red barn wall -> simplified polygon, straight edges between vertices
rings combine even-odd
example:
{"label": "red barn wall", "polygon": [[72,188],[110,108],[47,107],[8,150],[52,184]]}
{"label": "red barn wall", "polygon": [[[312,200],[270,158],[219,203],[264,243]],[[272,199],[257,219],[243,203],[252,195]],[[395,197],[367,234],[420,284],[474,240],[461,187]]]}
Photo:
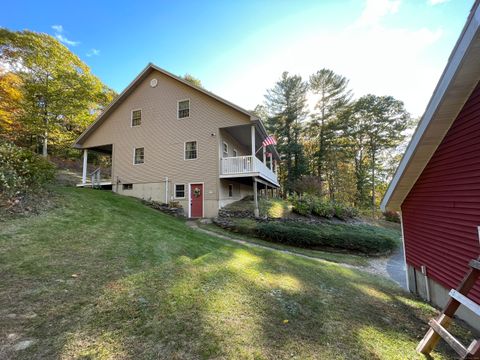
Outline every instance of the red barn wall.
{"label": "red barn wall", "polygon": [[[423,265],[427,266],[428,277],[447,288],[456,288],[468,269],[468,262],[480,255],[480,246],[477,228],[480,224],[480,85],[475,89],[402,205],[402,213],[406,258],[407,263],[418,269]],[[470,297],[480,303],[480,285],[478,281]]]}

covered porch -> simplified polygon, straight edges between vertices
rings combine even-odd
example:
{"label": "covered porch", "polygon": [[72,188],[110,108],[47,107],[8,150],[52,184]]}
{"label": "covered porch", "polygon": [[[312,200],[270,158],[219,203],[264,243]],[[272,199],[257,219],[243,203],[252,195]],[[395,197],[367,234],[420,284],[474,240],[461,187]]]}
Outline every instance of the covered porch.
{"label": "covered porch", "polygon": [[83,149],[82,182],[75,185],[78,187],[84,187],[108,189],[112,189],[113,182],[112,181],[112,161],[113,145],[111,144],[95,147]]}
{"label": "covered porch", "polygon": [[[257,217],[259,213],[258,206],[258,195],[259,191],[264,191],[266,195],[271,191],[273,197],[273,192],[279,188],[278,175],[278,166],[280,157],[274,145],[264,143],[269,136],[261,121],[253,121],[252,124],[221,128],[220,131],[220,152],[219,177],[222,179],[230,179],[241,182],[252,184],[255,208],[254,212]],[[232,152],[229,148],[232,143],[237,147]]]}

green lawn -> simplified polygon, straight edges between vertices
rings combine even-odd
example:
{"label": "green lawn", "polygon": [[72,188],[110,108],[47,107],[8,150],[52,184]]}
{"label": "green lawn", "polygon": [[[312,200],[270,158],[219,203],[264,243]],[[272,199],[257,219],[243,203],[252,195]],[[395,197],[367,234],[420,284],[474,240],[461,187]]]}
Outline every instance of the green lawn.
{"label": "green lawn", "polygon": [[[107,191],[61,188],[59,207],[40,216],[0,222],[0,358],[37,359],[188,359],[208,358],[223,359],[416,359],[415,346],[425,331],[425,321],[435,313],[430,307],[406,294],[390,282],[331,263],[322,263],[273,251],[244,247],[192,230],[181,220],[163,215],[133,199],[115,195]],[[25,350],[13,351],[11,346],[24,339],[34,339],[36,343]],[[435,358],[451,358],[453,354],[441,347]]]}

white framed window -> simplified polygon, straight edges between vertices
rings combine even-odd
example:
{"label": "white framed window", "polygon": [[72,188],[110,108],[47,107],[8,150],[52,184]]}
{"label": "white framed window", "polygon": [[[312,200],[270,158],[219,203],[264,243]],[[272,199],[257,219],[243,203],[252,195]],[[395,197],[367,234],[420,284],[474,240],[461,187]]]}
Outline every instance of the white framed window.
{"label": "white framed window", "polygon": [[186,188],[185,184],[175,184],[174,187],[174,198],[177,199],[181,199],[185,198]]}
{"label": "white framed window", "polygon": [[223,155],[224,157],[228,157],[228,144],[225,142],[223,142],[222,147],[223,151]]}
{"label": "white framed window", "polygon": [[233,188],[233,184],[229,184],[228,187],[228,195],[229,197],[233,197],[233,190],[234,192]]}
{"label": "white framed window", "polygon": [[142,117],[142,113],[141,109],[135,109],[137,110],[132,110],[131,115],[131,125],[132,127],[139,126],[141,125]]}
{"label": "white framed window", "polygon": [[134,164],[143,164],[144,162],[144,148],[142,147],[140,148],[134,148]]}
{"label": "white framed window", "polygon": [[184,99],[186,100],[181,100],[177,102],[177,115],[178,119],[187,118],[190,116],[190,100],[188,99]]}
{"label": "white framed window", "polygon": [[191,141],[189,142],[185,142],[184,153],[184,159],[186,160],[190,160],[197,159],[198,156],[197,141]]}
{"label": "white framed window", "polygon": [[238,153],[236,149],[233,149],[233,156],[236,157],[238,156]]}

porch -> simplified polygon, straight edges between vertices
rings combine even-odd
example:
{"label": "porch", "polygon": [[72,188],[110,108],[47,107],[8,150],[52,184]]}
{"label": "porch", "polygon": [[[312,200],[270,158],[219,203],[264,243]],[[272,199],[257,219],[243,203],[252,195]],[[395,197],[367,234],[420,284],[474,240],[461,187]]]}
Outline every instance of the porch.
{"label": "porch", "polygon": [[262,123],[259,121],[249,125],[244,125],[222,128],[220,130],[220,163],[219,178],[249,178],[256,179],[268,186],[275,188],[279,187],[277,172],[278,172],[278,162],[280,158],[278,153],[273,145],[263,146],[263,142],[268,136],[268,135]]}
{"label": "porch", "polygon": [[250,177],[259,177],[270,183],[275,187],[279,186],[277,173],[271,169],[268,165],[264,163],[254,155],[244,155],[246,156],[229,157],[221,158],[220,174],[220,178]]}
{"label": "porch", "polygon": [[219,176],[222,179],[229,179],[245,183],[250,183],[253,185],[254,209],[255,216],[259,216],[258,199],[258,191],[264,188],[267,194],[270,189],[279,189],[278,174],[278,163],[280,157],[275,147],[271,142],[265,141],[269,136],[262,122],[258,120],[253,120],[251,124],[241,125],[223,128],[220,129],[220,136],[219,151],[220,155]]}
{"label": "porch", "polygon": [[106,145],[87,149],[83,149],[83,158],[82,179],[81,183],[76,184],[77,187],[108,189],[112,189],[111,162],[112,157],[113,145]]}

